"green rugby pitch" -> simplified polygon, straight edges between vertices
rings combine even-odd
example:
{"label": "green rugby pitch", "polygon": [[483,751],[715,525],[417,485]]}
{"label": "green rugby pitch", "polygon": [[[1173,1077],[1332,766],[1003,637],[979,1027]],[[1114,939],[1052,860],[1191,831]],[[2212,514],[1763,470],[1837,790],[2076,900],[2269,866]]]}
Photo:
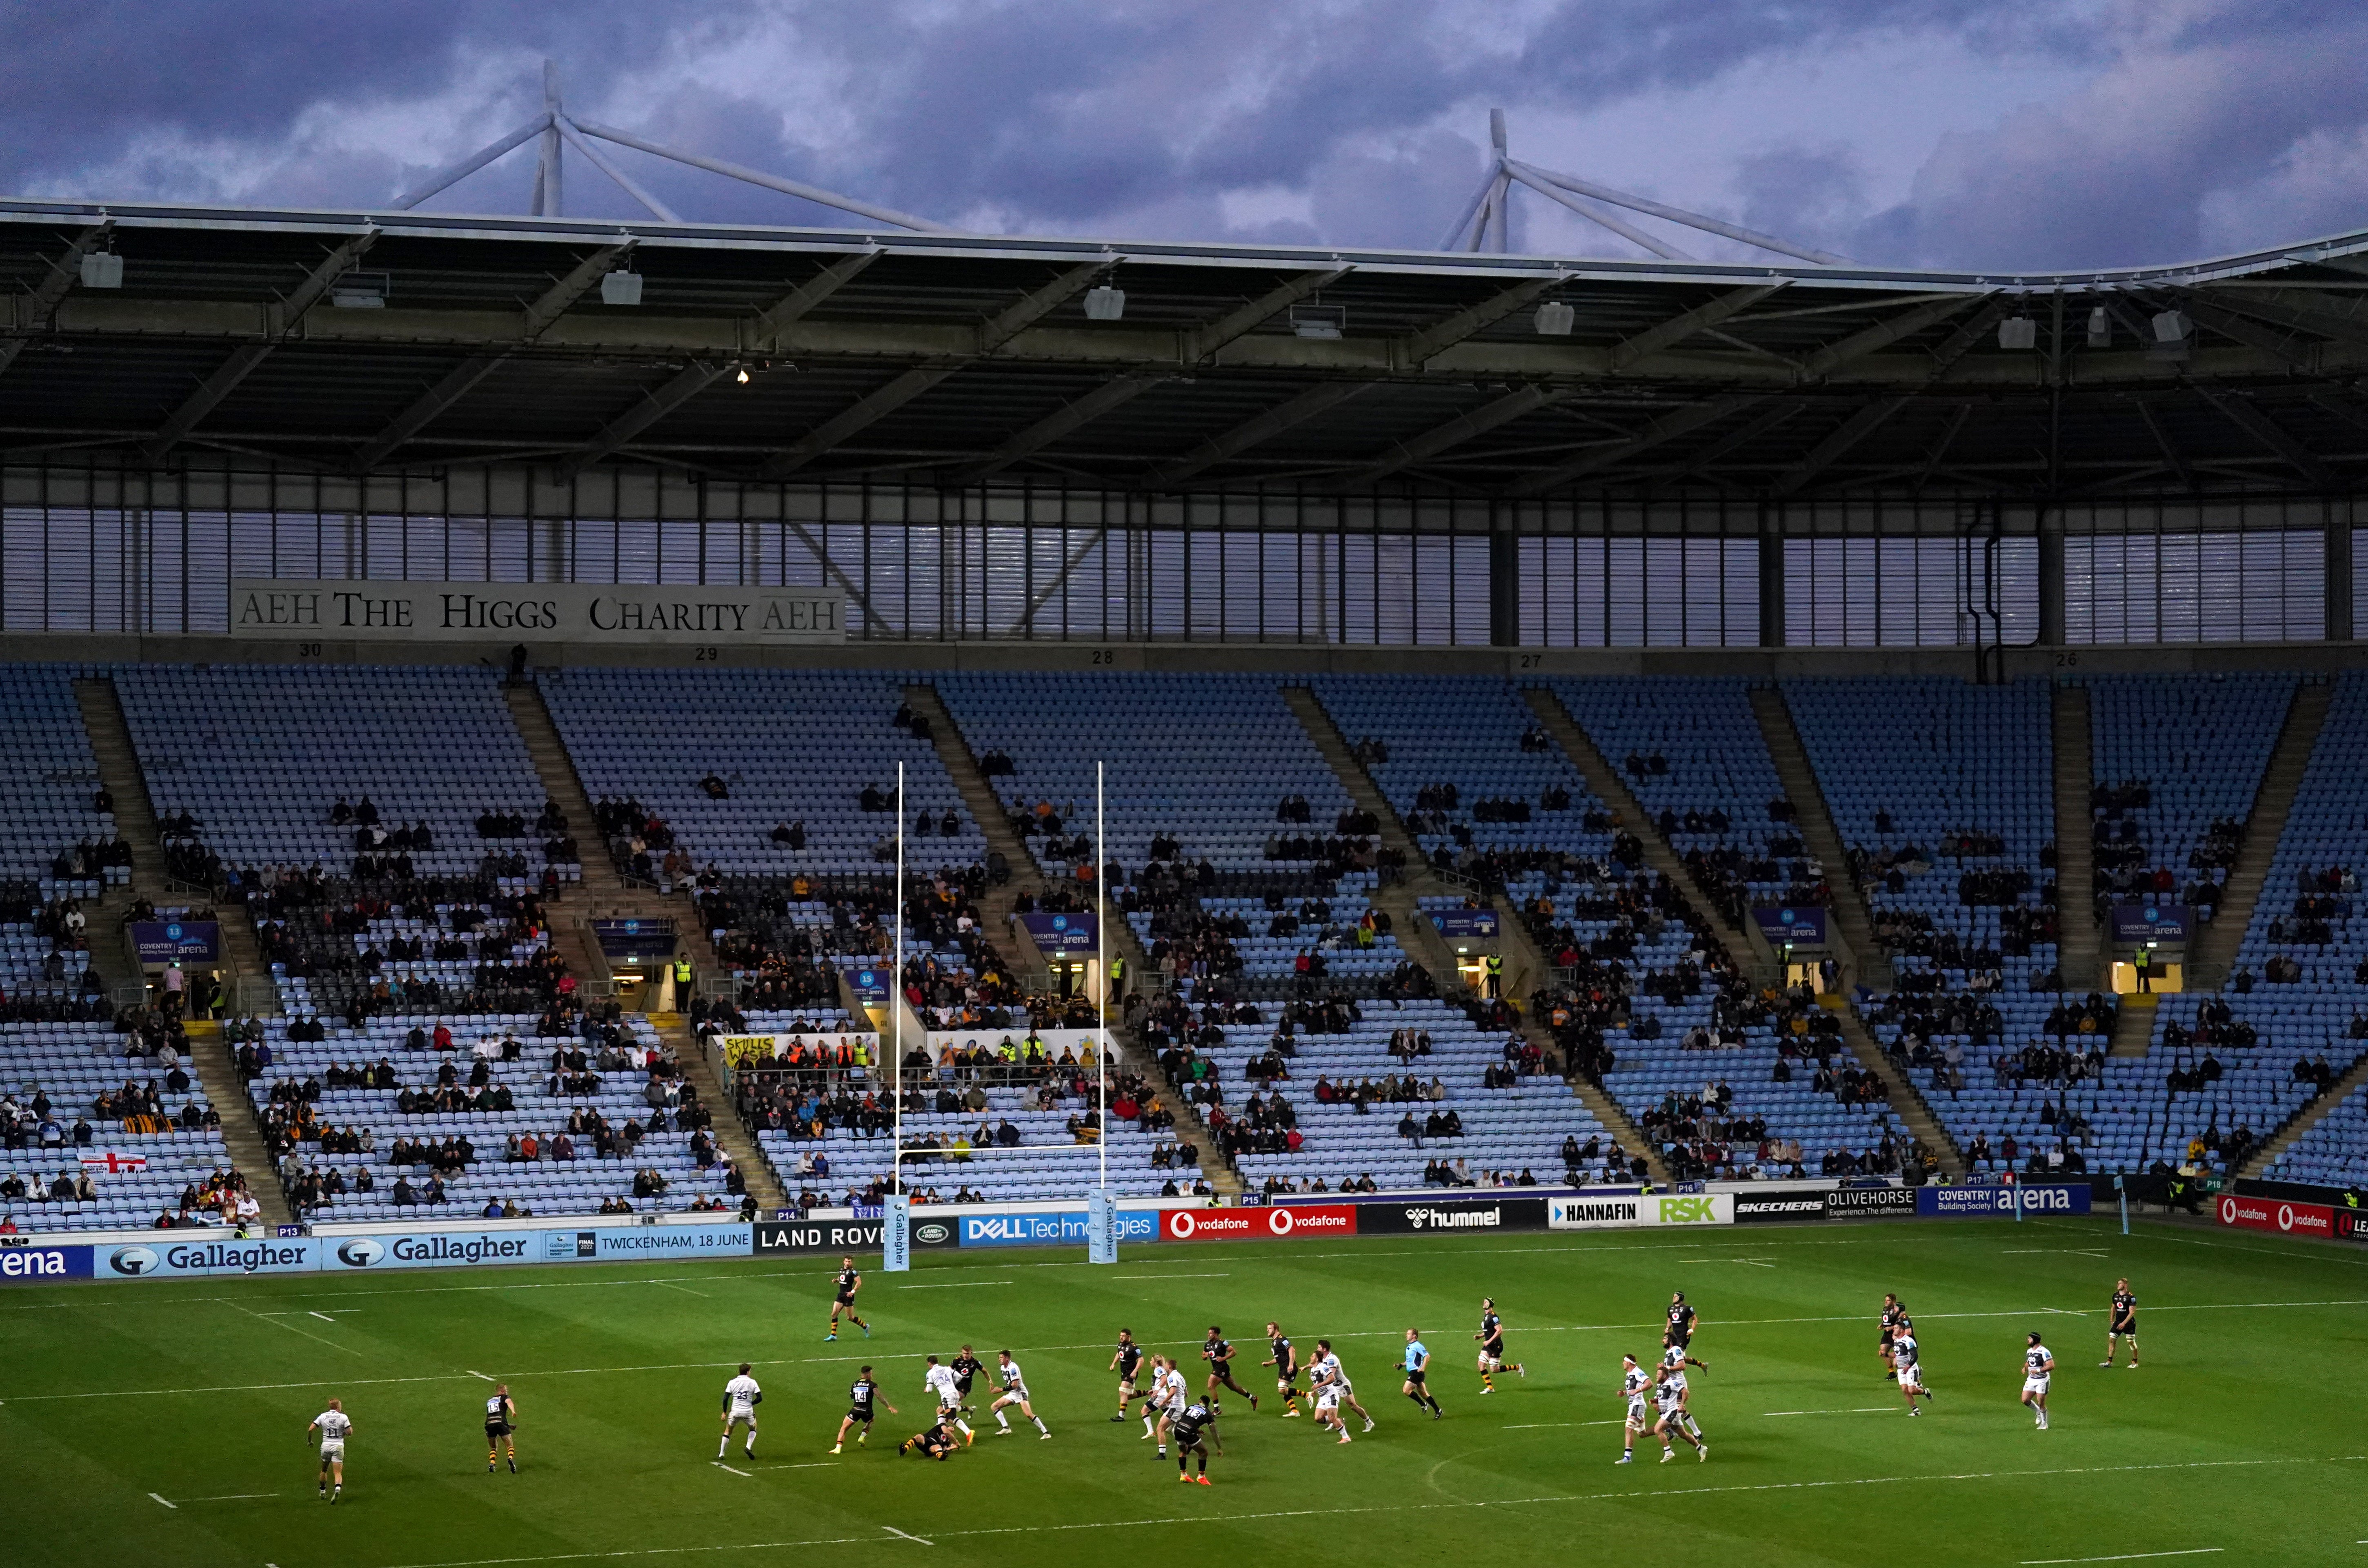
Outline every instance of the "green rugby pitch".
{"label": "green rugby pitch", "polygon": [[[1897,1221],[1664,1233],[1407,1237],[1129,1248],[1116,1267],[1089,1267],[1074,1249],[920,1255],[909,1276],[867,1271],[862,1303],[874,1333],[823,1344],[834,1258],[19,1288],[0,1296],[0,1443],[17,1495],[6,1561],[18,1565],[169,1563],[289,1568],[521,1565],[1073,1564],[1148,1553],[1197,1562],[1528,1563],[1623,1559],[1757,1567],[1908,1562],[1933,1568],[2108,1562],[2368,1564],[2368,1253],[2228,1232],[2102,1220]],[[1227,1398],[1212,1487],[1179,1486],[1133,1422],[1114,1426],[1110,1346],[1120,1326],[1192,1366],[1207,1325],[1223,1324],[1260,1412]],[[921,1356],[968,1343],[1019,1358],[1055,1438],[991,1436],[942,1465],[895,1455],[922,1421]],[[1650,1438],[1619,1469],[1620,1356],[1648,1358],[1673,1288],[1701,1311],[1692,1397],[1712,1456],[1662,1464]],[[1330,1335],[1381,1429],[1346,1448],[1274,1410],[1261,1328],[1272,1317],[1304,1348]],[[1917,1320],[1935,1404],[1910,1421],[1875,1358],[1874,1316],[1884,1290],[1900,1291]],[[745,1358],[767,1390],[757,1459],[714,1463],[721,1383]],[[304,1427],[335,1394],[356,1420],[344,1502],[322,1506]],[[869,1360],[894,1403],[868,1449],[826,1454],[856,1367]],[[1472,1336],[1482,1294],[1497,1298],[1527,1376],[1480,1395]],[[497,1377],[519,1402],[521,1475],[484,1471],[480,1403]],[[2144,1369],[2101,1371],[2105,1300],[2121,1274],[2139,1293]],[[2017,1403],[2024,1332],[2036,1326],[2057,1355],[2053,1430],[2039,1434]],[[1406,1326],[1424,1331],[1446,1419],[1433,1422],[1399,1396],[1392,1363]]]}

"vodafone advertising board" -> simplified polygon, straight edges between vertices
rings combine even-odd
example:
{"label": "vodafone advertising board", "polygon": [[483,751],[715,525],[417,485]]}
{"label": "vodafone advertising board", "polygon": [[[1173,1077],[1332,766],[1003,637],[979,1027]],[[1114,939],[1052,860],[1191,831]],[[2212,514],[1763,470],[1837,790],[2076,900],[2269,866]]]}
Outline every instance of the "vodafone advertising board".
{"label": "vodafone advertising board", "polygon": [[1162,1235],[1168,1241],[1275,1240],[1353,1234],[1357,1232],[1357,1207],[1352,1205],[1291,1205],[1244,1209],[1176,1210],[1167,1212],[1162,1224]]}
{"label": "vodafone advertising board", "polygon": [[2217,1218],[2222,1225],[2252,1230],[2331,1239],[2336,1235],[2335,1211],[2327,1205],[2224,1194],[2218,1200]]}

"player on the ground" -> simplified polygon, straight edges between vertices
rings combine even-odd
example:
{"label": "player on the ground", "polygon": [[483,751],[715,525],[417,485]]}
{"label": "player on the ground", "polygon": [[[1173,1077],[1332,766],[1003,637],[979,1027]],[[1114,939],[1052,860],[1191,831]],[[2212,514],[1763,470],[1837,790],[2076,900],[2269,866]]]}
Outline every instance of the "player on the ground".
{"label": "player on the ground", "polygon": [[[1121,1328],[1115,1352],[1110,1366],[1119,1376],[1118,1413],[1110,1419],[1115,1424],[1122,1424],[1127,1418],[1129,1404],[1136,1395],[1136,1374],[1144,1357],[1143,1349],[1132,1339],[1131,1329]],[[1150,1421],[1146,1415],[1146,1436],[1149,1435]]]}
{"label": "player on the ground", "polygon": [[2036,1430],[2045,1431],[2051,1428],[2047,1400],[2055,1360],[2038,1331],[2030,1331],[2024,1362],[2024,1376],[2021,1403],[2034,1409]]}
{"label": "player on the ground", "polygon": [[1698,1326],[1697,1315],[1681,1290],[1673,1293],[1667,1315],[1668,1328],[1680,1348],[1690,1347],[1691,1335]]}
{"label": "player on the ground", "polygon": [[1284,1417],[1293,1419],[1301,1415],[1296,1380],[1299,1371],[1292,1341],[1281,1333],[1279,1323],[1269,1322],[1265,1325],[1272,1354],[1261,1365],[1276,1369],[1277,1389],[1285,1401]]}
{"label": "player on the ground", "polygon": [[1886,1369],[1886,1379],[1896,1379],[1896,1373],[1893,1348],[1899,1322],[1906,1314],[1896,1293],[1886,1292],[1879,1317],[1879,1355]]}
{"label": "player on the ground", "polygon": [[825,1342],[836,1341],[842,1311],[852,1324],[862,1329],[866,1337],[870,1337],[869,1324],[856,1312],[855,1298],[862,1284],[862,1278],[851,1256],[843,1256],[841,1267],[837,1276],[835,1299]]}
{"label": "player on the ground", "polygon": [[1319,1339],[1316,1365],[1326,1371],[1329,1384],[1338,1390],[1341,1406],[1355,1413],[1363,1421],[1363,1430],[1369,1433],[1375,1429],[1376,1423],[1371,1415],[1355,1398],[1352,1381],[1346,1373],[1328,1339]]}
{"label": "player on the ground", "polygon": [[[1672,1378],[1670,1366],[1665,1358],[1656,1395],[1657,1416],[1653,1428],[1663,1443],[1662,1462],[1668,1462],[1675,1458],[1670,1437],[1672,1433],[1683,1438],[1695,1448],[1700,1460],[1707,1460],[1707,1442],[1692,1426],[1684,1406],[1686,1392],[1682,1369],[1678,1369]],[[1672,1344],[1669,1347],[1682,1357],[1684,1347]]]}
{"label": "player on the ground", "polygon": [[[1477,1362],[1483,1380],[1483,1394],[1493,1392],[1495,1373],[1505,1369],[1503,1326],[1492,1298],[1483,1298],[1481,1327],[1474,1336],[1480,1346]],[[1516,1362],[1511,1369],[1518,1376],[1526,1377],[1525,1367]]]}
{"label": "player on the ground", "polygon": [[495,1393],[486,1399],[484,1408],[484,1426],[488,1447],[488,1472],[494,1472],[496,1468],[498,1449],[507,1440],[509,1470],[515,1475],[518,1471],[515,1437],[515,1428],[518,1419],[517,1409],[506,1384],[497,1384]]}
{"label": "player on the ground", "polygon": [[1622,1394],[1624,1402],[1623,1452],[1618,1463],[1634,1463],[1633,1449],[1635,1438],[1653,1430],[1653,1418],[1648,1409],[1648,1400],[1653,1390],[1654,1379],[1631,1355],[1623,1356]]}
{"label": "player on the ground", "polygon": [[962,1410],[966,1414],[974,1412],[975,1407],[971,1402],[973,1379],[985,1369],[984,1363],[976,1357],[971,1345],[965,1343],[949,1365],[956,1377],[957,1388],[962,1399]]}
{"label": "player on the ground", "polygon": [[857,1440],[860,1446],[866,1444],[875,1415],[875,1404],[885,1403],[890,1414],[899,1414],[897,1407],[886,1402],[873,1378],[873,1369],[868,1365],[861,1367],[858,1379],[850,1385],[848,1412],[842,1421],[830,1453],[836,1455],[840,1453],[848,1430],[859,1426]]}
{"label": "player on the ground", "polygon": [[1337,1430],[1341,1445],[1351,1442],[1340,1408],[1342,1390],[1332,1375],[1332,1363],[1322,1356],[1312,1364],[1310,1389],[1314,1409],[1314,1419],[1318,1426]]}
{"label": "player on the ground", "polygon": [[740,1363],[738,1373],[724,1385],[722,1405],[723,1436],[719,1445],[718,1461],[725,1458],[734,1424],[746,1423],[745,1451],[746,1457],[753,1458],[753,1448],[757,1433],[757,1403],[761,1403],[762,1393],[757,1382],[750,1376],[751,1363]]}
{"label": "player on the ground", "polygon": [[1022,1370],[1008,1349],[999,1350],[997,1369],[1003,1390],[989,1407],[998,1426],[998,1436],[1011,1435],[1012,1431],[1003,1412],[1006,1406],[1016,1404],[1023,1416],[1036,1426],[1042,1438],[1049,1439],[1051,1434],[1043,1422],[1032,1410]]}
{"label": "player on the ground", "polygon": [[945,1461],[961,1445],[952,1426],[941,1412],[938,1423],[903,1442],[898,1449],[898,1454],[917,1453],[924,1458]]}
{"label": "player on the ground", "polygon": [[967,1445],[974,1443],[975,1433],[962,1418],[962,1404],[957,1375],[950,1367],[940,1364],[939,1358],[933,1354],[928,1356],[924,1377],[925,1386],[935,1395],[941,1424],[949,1424],[961,1434]]}
{"label": "player on the ground", "polygon": [[1923,1382],[1920,1363],[1920,1352],[1911,1320],[1902,1313],[1899,1325],[1893,1335],[1891,1352],[1897,1384],[1911,1415],[1921,1415],[1917,1400],[1919,1394],[1929,1403],[1933,1397]]}
{"label": "player on the ground", "polygon": [[332,1505],[341,1496],[346,1441],[354,1427],[353,1420],[342,1410],[341,1399],[330,1398],[326,1408],[307,1426],[308,1440],[315,1430],[319,1431],[320,1494]]}
{"label": "player on the ground", "polygon": [[1435,1419],[1442,1418],[1443,1413],[1435,1398],[1427,1389],[1427,1375],[1431,1355],[1420,1339],[1417,1329],[1410,1327],[1405,1331],[1406,1346],[1403,1355],[1402,1367],[1405,1378],[1402,1392],[1420,1408],[1428,1408]]}
{"label": "player on the ground", "polygon": [[1684,1346],[1677,1342],[1673,1332],[1665,1335],[1663,1354],[1656,1373],[1665,1386],[1674,1386],[1681,1425],[1696,1437],[1703,1436],[1691,1412],[1689,1386],[1685,1368],[1691,1366],[1707,1371],[1707,1363],[1692,1358]]}
{"label": "player on the ground", "polygon": [[2128,1338],[2130,1354],[2129,1369],[2137,1369],[2139,1363],[2136,1313],[2137,1302],[2127,1278],[2118,1279],[2111,1302],[2108,1336],[2108,1356],[2100,1366],[2112,1368],[2120,1337]]}
{"label": "player on the ground", "polygon": [[1212,1324],[1201,1353],[1201,1358],[1211,1365],[1205,1389],[1212,1395],[1220,1385],[1246,1396],[1253,1412],[1258,1408],[1258,1397],[1234,1381],[1230,1368],[1235,1353],[1229,1342],[1224,1339],[1219,1325]]}
{"label": "player on the ground", "polygon": [[[1207,1468],[1210,1454],[1204,1439],[1210,1435],[1215,1414],[1212,1404],[1203,1401],[1194,1403],[1177,1414],[1173,1425],[1180,1482],[1197,1481],[1199,1484],[1209,1485]],[[1187,1473],[1188,1462],[1197,1460],[1198,1477]]]}

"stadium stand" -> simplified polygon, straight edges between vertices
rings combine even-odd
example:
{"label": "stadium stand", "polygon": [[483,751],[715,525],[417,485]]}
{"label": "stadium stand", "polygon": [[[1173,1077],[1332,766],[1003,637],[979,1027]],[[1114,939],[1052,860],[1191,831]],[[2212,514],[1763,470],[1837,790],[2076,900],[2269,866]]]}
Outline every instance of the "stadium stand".
{"label": "stadium stand", "polygon": [[2368,1187],[2368,1085],[2355,1087],[2272,1162],[2266,1174],[2278,1180],[2345,1187]]}
{"label": "stadium stand", "polygon": [[216,1221],[231,1163],[213,1111],[188,1063],[185,1040],[165,1054],[147,1048],[167,1043],[161,1024],[151,1038],[125,1034],[109,1022],[12,1024],[0,1030],[0,1211],[23,1233],[151,1226],[164,1214]]}

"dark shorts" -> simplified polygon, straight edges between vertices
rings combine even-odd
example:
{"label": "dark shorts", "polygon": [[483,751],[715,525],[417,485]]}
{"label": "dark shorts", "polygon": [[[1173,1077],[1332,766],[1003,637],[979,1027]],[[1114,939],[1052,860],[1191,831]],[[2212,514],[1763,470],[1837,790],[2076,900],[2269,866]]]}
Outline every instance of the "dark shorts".
{"label": "dark shorts", "polygon": [[873,1423],[874,1415],[872,1412],[859,1408],[851,1408],[846,1418],[848,1421],[868,1426]]}
{"label": "dark shorts", "polygon": [[2116,1335],[2135,1335],[2138,1331],[2136,1319],[2134,1314],[2127,1319],[2111,1327],[2109,1332]]}
{"label": "dark shorts", "polygon": [[515,1429],[509,1424],[489,1422],[485,1424],[485,1431],[489,1439],[509,1437]]}
{"label": "dark shorts", "polygon": [[1422,1386],[1426,1383],[1427,1374],[1426,1370],[1405,1369],[1404,1374],[1405,1381],[1417,1386]]}
{"label": "dark shorts", "polygon": [[854,1296],[847,1294],[840,1294],[836,1297],[835,1306],[851,1309],[854,1303]]}
{"label": "dark shorts", "polygon": [[1499,1339],[1482,1345],[1482,1354],[1493,1360],[1503,1360],[1505,1354],[1505,1346],[1503,1340]]}

